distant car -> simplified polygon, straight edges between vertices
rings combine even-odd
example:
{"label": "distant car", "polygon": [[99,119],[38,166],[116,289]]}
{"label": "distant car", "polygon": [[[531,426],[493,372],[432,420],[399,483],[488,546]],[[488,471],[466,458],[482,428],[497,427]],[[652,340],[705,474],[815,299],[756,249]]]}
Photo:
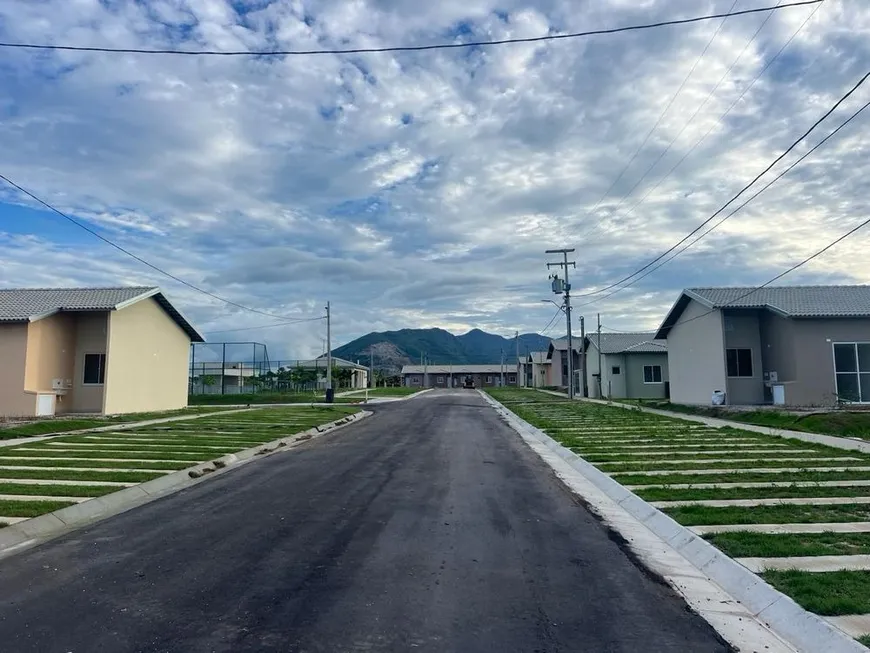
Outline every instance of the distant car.
{"label": "distant car", "polygon": [[469,376],[465,377],[463,387],[466,389],[473,389],[476,387],[475,386],[473,378],[474,377]]}

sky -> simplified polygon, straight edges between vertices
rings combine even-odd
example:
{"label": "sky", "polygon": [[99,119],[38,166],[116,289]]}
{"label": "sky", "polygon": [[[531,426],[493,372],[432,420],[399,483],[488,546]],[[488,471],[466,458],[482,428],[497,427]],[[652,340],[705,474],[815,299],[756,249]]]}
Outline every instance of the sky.
{"label": "sky", "polygon": [[[827,0],[820,5],[643,31],[544,42],[418,52],[268,57],[193,57],[3,49],[0,58],[0,173],[129,251],[173,275],[234,302],[286,319],[319,317],[327,301],[332,305],[334,347],[373,330],[440,327],[459,333],[475,328],[505,335],[542,331],[554,315],[545,249],[575,247],[571,277],[576,315],[620,330],[655,329],[683,287],[759,284],[806,257],[869,216],[870,110],[862,114],[775,185],[674,261],[613,296],[582,296],[615,282],[659,255],[704,221],[786,149],[870,69],[870,4],[860,0]],[[630,25],[776,4],[776,0],[58,0],[0,0],[0,41],[111,47],[242,50],[374,47],[527,37]],[[0,182],[0,287],[158,285],[208,339],[265,341],[271,359],[310,357],[323,351],[324,321],[260,328],[283,321],[228,305],[162,276]],[[868,283],[870,229],[859,233],[781,281],[790,284]],[[868,81],[760,183],[768,181],[870,99]],[[555,321],[549,334],[564,334],[563,321]]]}

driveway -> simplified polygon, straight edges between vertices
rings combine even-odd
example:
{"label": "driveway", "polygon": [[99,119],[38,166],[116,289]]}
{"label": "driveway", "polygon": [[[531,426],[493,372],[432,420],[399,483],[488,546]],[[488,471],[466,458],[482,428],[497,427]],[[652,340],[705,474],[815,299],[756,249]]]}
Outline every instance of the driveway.
{"label": "driveway", "polygon": [[388,651],[513,652],[718,652],[731,650],[675,594],[639,569],[595,519],[501,420],[475,391],[435,391],[410,401],[376,406],[374,417],[288,452],[280,453],[0,562],[0,649],[19,652],[161,651],[196,652],[292,651],[297,652]]}

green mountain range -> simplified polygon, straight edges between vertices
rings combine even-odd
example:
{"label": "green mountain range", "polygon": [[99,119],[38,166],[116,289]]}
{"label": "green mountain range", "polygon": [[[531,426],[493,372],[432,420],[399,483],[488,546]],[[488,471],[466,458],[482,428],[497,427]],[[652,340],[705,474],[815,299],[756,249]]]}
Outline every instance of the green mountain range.
{"label": "green mountain range", "polygon": [[[503,353],[506,361],[514,361],[516,356],[516,340],[475,329],[465,334],[457,336],[443,329],[405,329],[394,331],[370,333],[334,350],[334,356],[368,365],[373,354],[375,369],[396,374],[403,365],[420,364],[422,355],[426,357],[430,364],[500,364]],[[535,334],[524,334],[519,336],[519,345],[521,356],[533,351],[547,350],[551,338]]]}

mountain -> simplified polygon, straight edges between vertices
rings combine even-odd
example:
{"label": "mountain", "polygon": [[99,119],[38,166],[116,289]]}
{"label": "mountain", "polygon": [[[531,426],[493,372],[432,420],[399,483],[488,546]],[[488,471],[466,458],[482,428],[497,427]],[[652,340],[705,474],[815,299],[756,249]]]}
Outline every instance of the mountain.
{"label": "mountain", "polygon": [[[499,364],[503,351],[506,361],[514,360],[516,355],[516,342],[514,338],[507,338],[475,329],[465,334],[457,336],[443,329],[405,329],[394,331],[370,333],[332,351],[334,356],[368,365],[371,353],[375,355],[375,369],[397,374],[403,365],[420,363],[422,355],[426,354],[431,364]],[[524,334],[519,336],[520,354],[524,355],[530,351],[546,350],[551,339],[537,334]]]}

